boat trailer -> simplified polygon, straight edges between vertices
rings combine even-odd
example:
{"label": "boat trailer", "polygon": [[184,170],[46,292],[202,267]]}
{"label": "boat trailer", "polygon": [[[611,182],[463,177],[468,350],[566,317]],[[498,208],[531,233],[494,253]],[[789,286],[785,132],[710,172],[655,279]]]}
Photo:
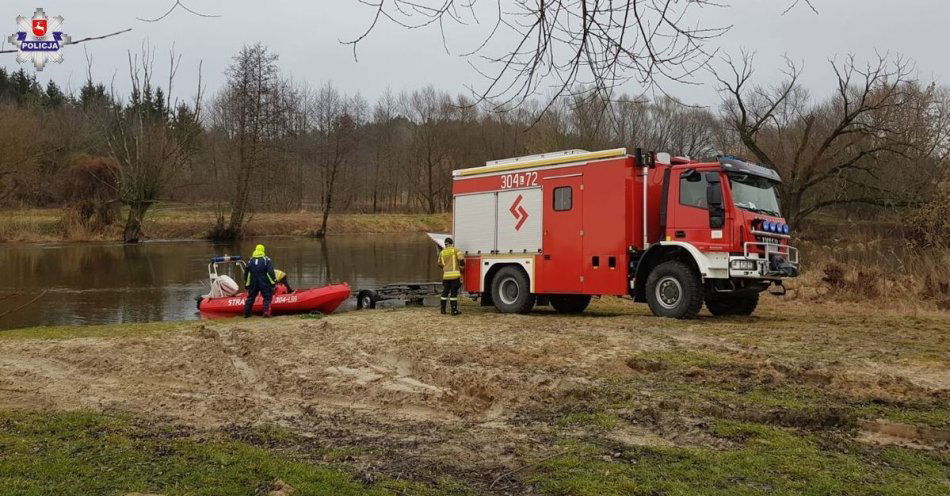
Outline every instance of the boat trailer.
{"label": "boat trailer", "polygon": [[374,309],[379,301],[400,300],[407,305],[422,306],[426,297],[440,296],[442,292],[442,282],[409,282],[407,283],[395,283],[387,284],[375,289],[361,289],[357,295],[357,309]]}

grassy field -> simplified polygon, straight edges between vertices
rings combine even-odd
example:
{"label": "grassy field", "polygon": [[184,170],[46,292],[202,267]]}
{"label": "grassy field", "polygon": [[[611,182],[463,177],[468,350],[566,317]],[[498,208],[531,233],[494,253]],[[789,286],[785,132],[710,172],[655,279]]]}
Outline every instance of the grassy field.
{"label": "grassy field", "polygon": [[84,412],[37,413],[36,412],[0,412],[0,445],[5,449],[0,461],[0,490],[5,494],[32,495],[85,495],[147,493],[157,488],[167,495],[184,494],[289,494],[292,487],[294,494],[333,495],[433,495],[454,493],[457,486],[447,482],[428,485],[390,479],[367,482],[357,480],[355,474],[338,461],[346,458],[346,451],[337,452],[330,448],[298,457],[276,448],[289,437],[278,430],[250,429],[221,432],[197,432],[178,426],[164,425],[125,415],[106,415]]}
{"label": "grassy field", "polygon": [[850,305],[767,300],[755,318],[702,318],[687,322],[655,318],[626,300],[602,299],[583,316],[561,316],[542,309],[530,315],[502,315],[468,304],[459,318],[442,317],[430,308],[366,311],[316,318],[243,319],[69,328],[34,328],[0,333],[0,494],[248,494],[394,494],[690,495],[775,494],[947,494],[950,487],[950,318],[945,311],[871,310]]}
{"label": "grassy field", "polygon": [[[64,219],[62,209],[26,209],[22,210],[0,210],[0,242],[104,241],[121,239],[121,223],[98,233],[89,232]],[[334,214],[329,218],[328,234],[427,232],[448,230],[450,220],[450,214]],[[213,210],[190,207],[168,206],[158,206],[149,211],[145,221],[144,230],[148,239],[206,239],[216,219]],[[257,213],[250,217],[247,229],[247,236],[293,235],[298,236],[308,236],[318,229],[320,221],[319,212],[303,212],[285,213]]]}

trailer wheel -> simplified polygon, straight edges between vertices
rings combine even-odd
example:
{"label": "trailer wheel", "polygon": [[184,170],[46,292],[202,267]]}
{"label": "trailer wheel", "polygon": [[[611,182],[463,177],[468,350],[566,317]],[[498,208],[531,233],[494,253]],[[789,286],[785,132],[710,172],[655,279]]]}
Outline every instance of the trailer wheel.
{"label": "trailer wheel", "polygon": [[377,300],[377,295],[375,291],[369,290],[363,290],[359,291],[357,298],[357,309],[376,309]]}
{"label": "trailer wheel", "polygon": [[690,319],[695,317],[703,306],[703,289],[699,275],[691,268],[682,262],[674,260],[662,263],[653,269],[647,279],[646,296],[652,312],[658,316],[682,319]]}
{"label": "trailer wheel", "polygon": [[517,267],[509,266],[500,269],[492,281],[492,300],[497,310],[503,313],[529,313],[534,306],[535,298],[530,293],[530,287],[528,279],[524,271]]}
{"label": "trailer wheel", "polygon": [[591,300],[591,295],[553,295],[549,297],[551,306],[555,309],[556,312],[566,314],[574,314],[583,312],[587,307]]}
{"label": "trailer wheel", "polygon": [[751,293],[740,295],[711,295],[706,298],[706,308],[715,316],[737,315],[744,316],[751,315],[756,309],[759,299],[759,293]]}

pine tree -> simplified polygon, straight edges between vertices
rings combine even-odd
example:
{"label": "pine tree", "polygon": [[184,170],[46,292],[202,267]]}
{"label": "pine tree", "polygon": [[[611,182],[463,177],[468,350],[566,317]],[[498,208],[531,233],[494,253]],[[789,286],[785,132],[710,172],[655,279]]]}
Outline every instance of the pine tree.
{"label": "pine tree", "polygon": [[0,68],[0,102],[10,99],[12,99],[12,92],[10,79],[8,73],[5,68]]}
{"label": "pine tree", "polygon": [[89,110],[98,106],[108,106],[112,104],[111,99],[107,93],[105,87],[102,83],[96,84],[90,78],[83,86],[80,91],[79,100],[80,106],[85,110]]}
{"label": "pine tree", "polygon": [[23,68],[12,74],[10,80],[13,92],[13,97],[19,105],[34,105],[42,102],[43,92],[42,88],[34,75],[26,73]]}
{"label": "pine tree", "polygon": [[48,83],[43,100],[43,105],[47,107],[56,108],[60,108],[65,104],[67,99],[65,95],[54,81],[50,80]]}

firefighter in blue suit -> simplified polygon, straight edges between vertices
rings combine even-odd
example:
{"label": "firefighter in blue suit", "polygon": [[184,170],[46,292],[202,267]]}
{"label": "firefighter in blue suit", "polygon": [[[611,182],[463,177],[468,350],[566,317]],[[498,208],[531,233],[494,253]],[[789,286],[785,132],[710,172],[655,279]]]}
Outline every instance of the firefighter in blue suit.
{"label": "firefighter in blue suit", "polygon": [[245,302],[244,313],[245,318],[250,317],[254,301],[259,293],[263,295],[263,317],[271,317],[270,307],[274,289],[277,279],[271,259],[265,255],[265,245],[258,244],[246,266],[245,284],[247,291],[247,298]]}

